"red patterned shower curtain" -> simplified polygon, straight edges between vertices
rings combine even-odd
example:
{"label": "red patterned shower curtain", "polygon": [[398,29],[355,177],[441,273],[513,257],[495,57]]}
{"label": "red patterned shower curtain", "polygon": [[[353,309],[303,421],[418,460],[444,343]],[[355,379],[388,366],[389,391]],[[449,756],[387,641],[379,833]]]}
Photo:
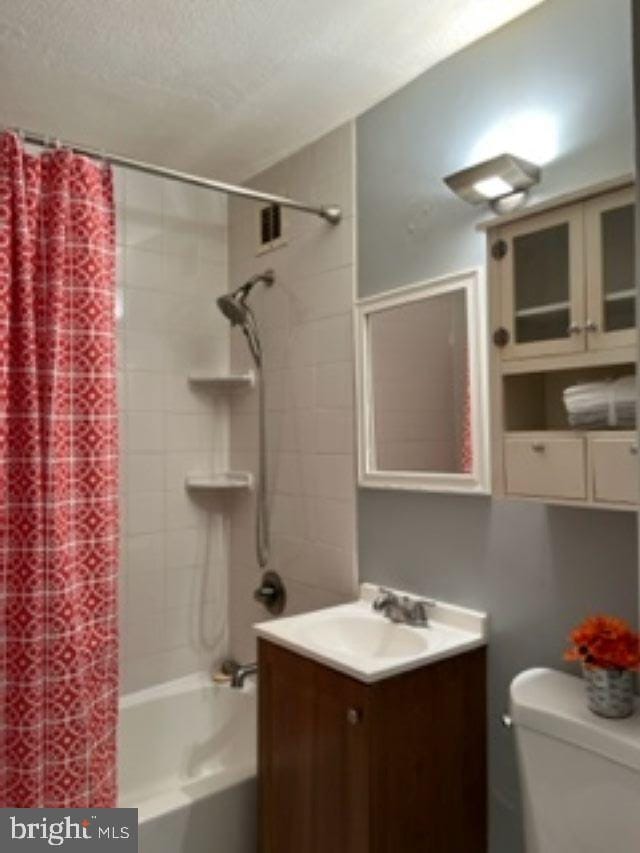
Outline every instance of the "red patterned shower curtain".
{"label": "red patterned shower curtain", "polygon": [[114,312],[115,286],[113,187],[110,169],[62,149],[36,156],[25,152],[18,136],[5,132],[0,139],[0,807],[110,807],[116,805],[115,749],[118,683],[117,616],[118,500],[117,495],[118,446]]}
{"label": "red patterned shower curtain", "polygon": [[473,439],[471,417],[471,393],[468,360],[467,361],[462,419],[462,431],[460,455],[460,465],[461,473],[466,474],[473,474]]}

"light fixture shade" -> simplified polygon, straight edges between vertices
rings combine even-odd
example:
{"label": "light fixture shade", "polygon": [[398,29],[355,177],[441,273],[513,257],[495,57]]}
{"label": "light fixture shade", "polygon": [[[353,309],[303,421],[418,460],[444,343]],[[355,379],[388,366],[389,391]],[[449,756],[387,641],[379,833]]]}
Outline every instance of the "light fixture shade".
{"label": "light fixture shade", "polygon": [[444,178],[445,182],[454,193],[464,200],[472,204],[487,203],[525,190],[540,181],[540,168],[527,160],[506,153],[452,174]]}

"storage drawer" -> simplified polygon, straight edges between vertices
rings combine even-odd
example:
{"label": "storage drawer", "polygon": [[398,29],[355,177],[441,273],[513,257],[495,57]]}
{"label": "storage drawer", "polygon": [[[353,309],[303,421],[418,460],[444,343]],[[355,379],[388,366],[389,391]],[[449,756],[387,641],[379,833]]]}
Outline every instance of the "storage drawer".
{"label": "storage drawer", "polygon": [[505,438],[505,458],[506,492],[511,495],[555,498],[569,500],[586,500],[586,485],[585,440],[580,437],[567,437],[549,436],[543,433],[528,435],[509,436]]}
{"label": "storage drawer", "polygon": [[605,437],[590,437],[591,470],[593,494],[593,499],[598,502],[636,504],[640,498],[638,456],[638,446],[635,437],[610,435]]}

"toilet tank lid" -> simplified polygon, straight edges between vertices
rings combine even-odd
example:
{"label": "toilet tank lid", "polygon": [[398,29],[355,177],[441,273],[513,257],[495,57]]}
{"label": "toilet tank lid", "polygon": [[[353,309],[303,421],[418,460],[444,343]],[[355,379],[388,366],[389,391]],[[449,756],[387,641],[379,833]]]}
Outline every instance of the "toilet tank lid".
{"label": "toilet tank lid", "polygon": [[588,710],[586,703],[585,685],[582,679],[549,669],[538,668],[521,672],[512,682],[510,692],[512,720],[515,726],[529,729],[569,743],[595,753],[640,772],[640,703],[636,702],[635,712],[631,717],[621,720],[611,720],[598,717]]}

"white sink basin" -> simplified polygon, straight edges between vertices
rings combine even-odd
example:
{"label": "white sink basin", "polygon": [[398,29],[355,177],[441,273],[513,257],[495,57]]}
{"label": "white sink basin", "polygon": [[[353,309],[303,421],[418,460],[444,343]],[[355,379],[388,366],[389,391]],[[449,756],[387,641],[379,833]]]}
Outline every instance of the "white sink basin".
{"label": "white sink basin", "polygon": [[352,603],[258,624],[255,628],[258,636],[325,664],[365,682],[373,682],[484,645],[486,641],[487,618],[485,614],[437,602],[428,627],[422,628],[393,623],[372,609],[371,604],[377,592],[376,588],[366,584],[362,588],[360,599]]}
{"label": "white sink basin", "polygon": [[324,620],[310,619],[308,623],[299,627],[300,639],[325,649],[329,653],[336,653],[385,660],[425,653],[428,649],[434,647],[434,633],[427,630],[417,631],[407,626],[394,624],[366,610],[349,606],[349,612],[336,613],[334,607]]}

